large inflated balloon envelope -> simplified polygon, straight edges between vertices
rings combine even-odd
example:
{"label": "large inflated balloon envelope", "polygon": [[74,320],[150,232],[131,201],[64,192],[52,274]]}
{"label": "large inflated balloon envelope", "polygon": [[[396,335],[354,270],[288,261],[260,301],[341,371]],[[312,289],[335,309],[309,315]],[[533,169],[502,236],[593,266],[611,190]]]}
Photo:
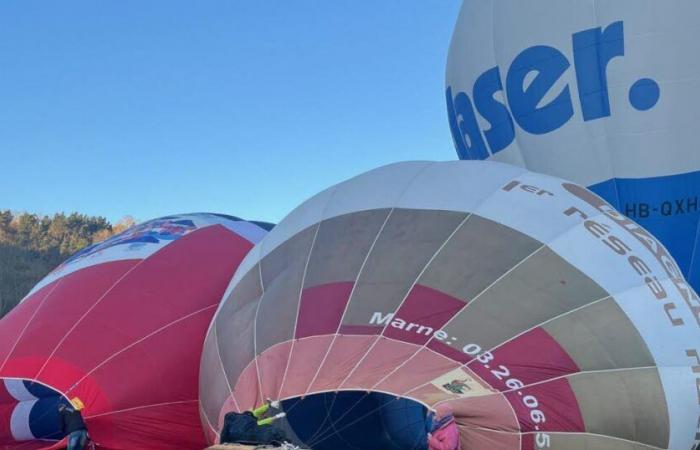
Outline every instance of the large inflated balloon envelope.
{"label": "large inflated balloon envelope", "polygon": [[700,58],[695,48],[693,33],[700,16],[700,3],[693,1],[668,2],[663,0],[592,2],[569,0],[554,2],[524,2],[516,0],[465,0],[454,30],[446,70],[446,90],[448,117],[455,145],[460,159],[488,159],[520,165],[534,171],[565,178],[591,188],[624,214],[641,224],[667,247],[692,285],[700,288],[699,228],[700,212],[700,154],[697,143],[697,106],[700,102]]}
{"label": "large inflated balloon envelope", "polygon": [[379,168],[327,189],[296,208],[248,254],[236,272],[208,332],[201,367],[200,394],[202,419],[210,442],[215,441],[227,411],[245,411],[269,398],[282,398],[290,437],[313,448],[424,448],[427,431],[431,429],[429,411],[446,402],[453,408],[464,448],[689,449],[698,437],[699,330],[698,299],[667,252],[651,235],[589,191],[574,184],[500,163],[456,161],[439,163],[407,162]]}
{"label": "large inflated balloon envelope", "polygon": [[244,256],[272,228],[269,224],[250,222],[226,215],[199,213],[164,217],[143,223],[74,255],[40,282],[17,307],[0,321],[0,445],[8,449],[49,448],[63,438],[59,426],[57,404],[79,396],[85,406],[82,412],[94,442],[107,449],[138,448],[202,449],[204,442],[197,406],[198,364],[206,330],[231,277]]}

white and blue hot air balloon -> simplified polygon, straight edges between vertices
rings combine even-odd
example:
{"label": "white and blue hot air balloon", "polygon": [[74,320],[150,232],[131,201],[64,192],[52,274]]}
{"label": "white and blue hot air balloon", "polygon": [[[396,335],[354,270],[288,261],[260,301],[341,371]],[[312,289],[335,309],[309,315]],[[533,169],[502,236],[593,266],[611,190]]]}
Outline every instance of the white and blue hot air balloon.
{"label": "white and blue hot air balloon", "polygon": [[698,234],[700,179],[700,110],[700,52],[698,48],[700,2],[696,0],[464,0],[452,38],[446,70],[446,94],[449,122],[456,149],[461,159],[491,159],[566,178],[589,187],[622,212],[655,234],[673,255],[695,289],[700,288],[700,240]]}

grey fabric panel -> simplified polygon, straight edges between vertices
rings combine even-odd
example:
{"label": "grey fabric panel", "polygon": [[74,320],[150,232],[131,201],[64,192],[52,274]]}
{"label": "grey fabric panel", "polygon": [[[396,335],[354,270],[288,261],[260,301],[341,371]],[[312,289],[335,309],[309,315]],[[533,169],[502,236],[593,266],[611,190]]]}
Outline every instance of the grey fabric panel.
{"label": "grey fabric panel", "polygon": [[554,449],[579,450],[650,450],[649,446],[641,444],[608,437],[586,434],[564,433],[547,433],[550,437],[551,445],[548,447]]}
{"label": "grey fabric panel", "polygon": [[318,224],[304,230],[286,241],[266,256],[260,263],[262,269],[263,291],[256,320],[256,354],[258,355],[273,345],[288,340],[293,337],[304,272]]}
{"label": "grey fabric panel", "polygon": [[655,365],[654,359],[638,331],[613,298],[609,298],[603,301],[583,308],[554,320],[543,327],[566,351],[582,371],[598,370],[618,368],[647,367]]}
{"label": "grey fabric panel", "polygon": [[454,297],[468,301],[524,258],[539,248],[542,244],[526,235],[493,221],[472,214],[456,233],[426,271],[419,282],[423,285],[439,290]]}
{"label": "grey fabric panel", "polygon": [[238,377],[247,364],[252,361],[254,356],[253,343],[253,320],[258,301],[262,293],[262,288],[260,283],[259,266],[255,265],[249,272],[244,275],[222,304],[221,308],[215,316],[213,325],[216,329],[215,336],[218,342],[221,358],[229,381],[233,388]]}
{"label": "grey fabric panel", "polygon": [[656,368],[648,368],[602,372],[580,373],[569,377],[569,381],[577,399],[587,432],[616,437],[667,449],[669,441],[669,425],[668,410],[660,378]]}
{"label": "grey fabric panel", "polygon": [[318,224],[314,225],[305,229],[284,242],[263,258],[261,262],[263,286],[267,291],[267,285],[272,282],[281,273],[289,270],[291,265],[301,265],[300,281],[316,231]]}
{"label": "grey fabric panel", "polygon": [[467,214],[448,211],[437,211],[394,209],[373,249],[358,280],[343,321],[343,325],[367,325],[372,313],[377,311],[392,312],[396,310],[412,285],[433,255],[453,232]]}
{"label": "grey fabric panel", "polygon": [[231,291],[228,297],[223,300],[223,305],[220,312],[217,313],[217,318],[220,317],[225,321],[228,316],[229,320],[234,313],[236,308],[248,303],[258,300],[262,294],[262,288],[259,270],[259,264],[256,264],[251,270],[244,275]]}
{"label": "grey fabric panel", "polygon": [[257,324],[256,333],[257,340],[256,345],[256,354],[260,355],[263,351],[275,344],[289,340],[293,338],[298,308],[304,264],[296,263],[280,274],[265,286],[265,292],[259,304],[259,308],[256,320]]}
{"label": "grey fabric panel", "polygon": [[355,281],[361,266],[373,242],[390,211],[386,208],[377,210],[362,211],[332,218],[322,222],[318,232],[307,270],[304,288],[332,282],[347,281]]}
{"label": "grey fabric panel", "polygon": [[[232,390],[245,367],[254,359],[254,330],[253,326],[257,302],[248,302],[236,308],[235,314],[223,316],[219,314],[214,325],[217,327],[216,334],[219,346],[222,363]],[[235,303],[234,300],[228,303]]]}
{"label": "grey fabric panel", "polygon": [[215,428],[218,426],[219,413],[225,401],[230,395],[230,393],[225,375],[218,355],[216,337],[216,327],[212,327],[205,340],[201,361],[199,383],[199,396],[201,408],[200,413],[206,415],[209,423]]}
{"label": "grey fabric panel", "polygon": [[524,262],[495,283],[464,308],[445,328],[448,334],[459,338],[458,342],[479,344],[482,348],[492,348],[522,332],[540,324],[563,313],[605,297],[607,293],[592,280],[548,248],[545,247],[535,253]]}

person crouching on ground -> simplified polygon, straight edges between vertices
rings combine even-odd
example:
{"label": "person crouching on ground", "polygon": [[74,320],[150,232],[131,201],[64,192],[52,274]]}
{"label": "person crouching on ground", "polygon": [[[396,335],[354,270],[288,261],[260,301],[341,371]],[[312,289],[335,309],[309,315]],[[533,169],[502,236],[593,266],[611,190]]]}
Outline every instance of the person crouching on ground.
{"label": "person crouching on ground", "polygon": [[61,430],[67,438],[68,445],[66,450],[83,450],[88,438],[87,428],[80,411],[84,407],[79,398],[76,397],[70,401],[70,404],[60,403],[58,407],[61,425]]}
{"label": "person crouching on ground", "polygon": [[452,408],[447,404],[439,404],[432,416],[432,422],[430,427],[431,431],[428,435],[428,442],[429,450],[460,450],[460,437],[458,428],[454,418]]}

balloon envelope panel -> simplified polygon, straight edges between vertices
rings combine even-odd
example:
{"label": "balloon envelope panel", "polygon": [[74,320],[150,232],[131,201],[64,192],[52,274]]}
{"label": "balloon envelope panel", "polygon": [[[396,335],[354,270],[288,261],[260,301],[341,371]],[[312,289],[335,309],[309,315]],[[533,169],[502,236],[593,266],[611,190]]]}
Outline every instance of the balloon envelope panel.
{"label": "balloon envelope panel", "polygon": [[[321,192],[294,210],[246,256],[236,272],[207,334],[200,375],[201,415],[212,443],[227,411],[249,410],[269,397],[309,405],[308,422],[300,429],[291,410],[289,424],[302,441],[327,424],[335,409],[314,398],[325,393],[327,403],[347,401],[354,393],[387,394],[393,399],[368,407],[367,401],[352,401],[342,412],[352,416],[359,408],[383,418],[363,428],[363,436],[376,443],[398,429],[394,407],[407,400],[431,409],[447,401],[454,409],[464,448],[639,448],[689,448],[694,442],[700,408],[697,398],[696,350],[700,337],[697,297],[668,253],[651,235],[588,190],[567,182],[500,163],[455,161],[442,163],[406,162],[376,169]],[[357,423],[352,421],[323,434],[337,440]],[[416,436],[418,425],[404,427],[400,440]]]}
{"label": "balloon envelope panel", "polygon": [[58,402],[78,396],[86,406],[83,412],[92,438],[103,448],[201,448],[204,440],[197,410],[197,366],[206,329],[230,278],[245,255],[267,232],[267,227],[228,216],[201,213],[164,217],[141,224],[76,254],[42,280],[18,306],[0,321],[0,374],[10,395],[2,397],[0,437],[6,448],[40,448],[52,445],[51,439],[61,438],[56,428]]}
{"label": "balloon envelope panel", "polygon": [[643,225],[666,245],[693,286],[700,287],[700,258],[694,257],[698,250],[698,233],[700,181],[700,154],[698,150],[696,110],[700,100],[700,64],[693,37],[700,14],[700,3],[691,0],[638,2],[634,0],[584,2],[576,1],[465,0],[452,37],[446,71],[446,95],[449,124],[460,159],[489,159],[520,165],[534,171],[559,176],[591,188],[624,214]]}

